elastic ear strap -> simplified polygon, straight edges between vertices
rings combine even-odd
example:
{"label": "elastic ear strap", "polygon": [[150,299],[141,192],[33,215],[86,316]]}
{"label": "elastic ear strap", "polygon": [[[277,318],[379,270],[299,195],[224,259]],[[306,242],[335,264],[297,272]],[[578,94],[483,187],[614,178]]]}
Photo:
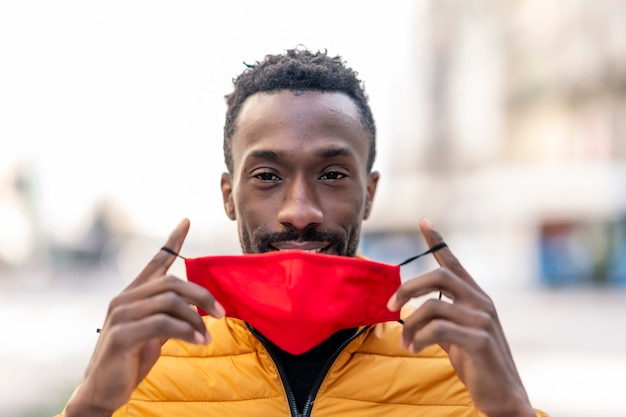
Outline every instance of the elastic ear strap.
{"label": "elastic ear strap", "polygon": [[186,259],[186,258],[177,253],[171,249],[167,247],[163,246],[161,249],[161,250],[178,257],[184,260]]}
{"label": "elastic ear strap", "polygon": [[402,266],[409,263],[418,258],[428,254],[433,253],[437,251],[446,247],[448,245],[444,242],[442,242],[430,248],[426,251],[422,253],[415,256],[409,258],[399,264],[399,266]]}
{"label": "elastic ear strap", "polygon": [[[433,253],[437,251],[446,247],[448,245],[444,242],[442,242],[430,248],[424,252],[415,256],[409,258],[398,265],[402,266],[419,258],[430,253]],[[442,293],[440,290],[439,293],[438,299],[441,300],[442,298]],[[404,320],[400,319],[398,320],[397,320],[400,324],[404,325]]]}

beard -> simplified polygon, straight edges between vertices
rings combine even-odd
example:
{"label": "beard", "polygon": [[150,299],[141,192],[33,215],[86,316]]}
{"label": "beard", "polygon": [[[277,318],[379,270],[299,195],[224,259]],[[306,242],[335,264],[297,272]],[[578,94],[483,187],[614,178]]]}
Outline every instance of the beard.
{"label": "beard", "polygon": [[352,257],[356,255],[359,239],[359,235],[360,231],[358,225],[345,235],[337,232],[329,231],[320,231],[313,228],[309,228],[302,230],[287,230],[279,232],[268,232],[264,228],[258,229],[251,233],[247,230],[241,227],[239,229],[240,243],[244,254],[264,253],[277,250],[274,244],[285,241],[308,242],[324,242],[329,244],[329,254]]}

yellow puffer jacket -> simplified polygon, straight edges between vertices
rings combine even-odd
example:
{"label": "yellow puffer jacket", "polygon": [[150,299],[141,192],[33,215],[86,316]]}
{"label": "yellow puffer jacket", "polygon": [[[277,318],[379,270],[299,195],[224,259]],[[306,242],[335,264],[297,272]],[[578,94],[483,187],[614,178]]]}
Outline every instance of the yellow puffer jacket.
{"label": "yellow puffer jacket", "polygon": [[[129,402],[115,413],[113,417],[238,416],[296,416],[296,411],[291,414],[290,405],[277,368],[269,353],[242,321],[230,318],[217,320],[206,316],[205,321],[213,340],[208,346],[200,346],[174,340],[167,342],[163,347],[161,356],[149,374],[133,393]],[[363,330],[339,354],[327,373],[309,410],[311,417],[336,416],[382,416],[475,417],[484,415],[477,411],[467,390],[457,377],[444,351],[434,345],[413,356],[399,346],[401,325],[397,323],[382,323]],[[537,416],[547,416],[539,412]]]}

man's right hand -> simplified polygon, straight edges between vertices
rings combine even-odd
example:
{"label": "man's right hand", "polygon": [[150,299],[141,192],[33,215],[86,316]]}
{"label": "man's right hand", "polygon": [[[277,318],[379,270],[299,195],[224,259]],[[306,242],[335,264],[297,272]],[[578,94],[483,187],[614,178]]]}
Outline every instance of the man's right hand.
{"label": "man's right hand", "polygon": [[[210,336],[200,316],[192,306],[197,306],[217,318],[224,316],[224,309],[207,290],[200,286],[166,274],[176,256],[160,250],[130,285],[111,301],[98,341],[82,382],[66,406],[65,415],[69,417],[74,415],[111,416],[113,412],[127,402],[132,392],[148,373],[160,355],[161,347],[170,337],[198,344],[208,344]],[[166,242],[166,247],[179,252],[189,229],[189,221],[184,218],[173,231]]]}

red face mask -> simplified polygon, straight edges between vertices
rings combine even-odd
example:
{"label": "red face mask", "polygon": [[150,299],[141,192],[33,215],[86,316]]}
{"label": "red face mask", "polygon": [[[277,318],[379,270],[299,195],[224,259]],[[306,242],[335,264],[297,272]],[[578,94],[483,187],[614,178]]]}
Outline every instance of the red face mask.
{"label": "red face mask", "polygon": [[[188,279],[208,289],[224,307],[228,316],[244,320],[283,350],[293,354],[299,354],[309,351],[340,329],[359,327],[392,320],[401,322],[399,312],[390,312],[386,307],[387,301],[400,285],[400,267],[426,254],[434,252],[448,246],[443,242],[422,253],[405,260],[397,266],[355,258],[317,254],[300,251],[290,251],[238,256],[218,256],[187,259],[167,247],[160,249],[185,260]],[[207,315],[205,311],[199,310],[200,314]]]}
{"label": "red face mask", "polygon": [[400,267],[351,257],[317,254],[296,250],[236,256],[212,256],[185,260],[188,280],[204,287],[224,306],[227,316],[242,319],[283,350],[295,355],[304,353],[322,342],[339,330],[400,319],[399,312],[390,312],[386,306],[388,300],[401,284]]}

